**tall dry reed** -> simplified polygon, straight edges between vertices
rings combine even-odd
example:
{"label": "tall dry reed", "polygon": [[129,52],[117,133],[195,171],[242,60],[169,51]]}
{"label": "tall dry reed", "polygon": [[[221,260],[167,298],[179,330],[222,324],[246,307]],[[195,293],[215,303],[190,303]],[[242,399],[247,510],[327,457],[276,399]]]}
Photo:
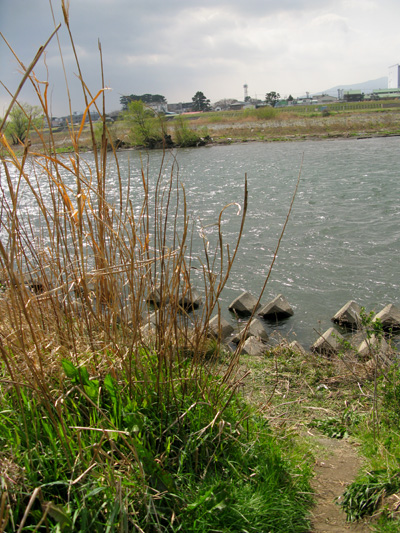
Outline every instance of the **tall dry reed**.
{"label": "tall dry reed", "polygon": [[[19,482],[4,488],[0,506],[0,528],[21,531],[27,525],[48,527],[48,516],[64,527],[88,527],[88,522],[120,531],[172,531],[178,510],[191,513],[183,493],[192,486],[192,497],[196,499],[196,484],[206,480],[208,472],[218,470],[219,461],[223,461],[222,478],[232,464],[229,453],[241,456],[239,440],[245,435],[240,425],[247,413],[240,403],[228,411],[242,379],[237,377],[240,348],[220,367],[218,340],[211,350],[207,323],[219,309],[219,298],[229,276],[242,236],[247,208],[247,178],[244,179],[242,205],[234,201],[222,207],[212,227],[213,236],[208,236],[209,227],[201,228],[197,240],[203,247],[194,249],[194,232],[175,154],[164,150],[156,176],[145,157],[140,169],[140,185],[120,170],[118,156],[106,121],[104,75],[102,88],[93,94],[84,82],[69,23],[68,5],[62,0],[65,28],[69,34],[86,107],[80,125],[74,123],[69,100],[68,135],[74,152],[60,156],[53,134],[47,83],[39,82],[33,72],[51,38],[58,38],[59,26],[26,69],[15,55],[24,75],[0,126],[1,157],[0,232],[0,398],[14,414],[2,428],[0,439],[12,434],[24,449],[25,472],[23,476],[12,445],[0,457],[0,463],[11,465],[9,471],[21,473]],[[39,148],[31,146],[28,138],[16,148],[10,145],[5,134],[7,118],[13,106],[21,106],[19,95],[24,83],[31,83],[43,113],[43,128],[28,119],[28,128],[40,139]],[[241,217],[235,242],[225,243],[222,224],[228,214]],[[80,152],[80,140],[84,133],[92,139],[92,156],[88,158]],[[100,489],[106,496],[101,510],[87,498]],[[101,116],[101,143],[92,116],[94,110]],[[258,437],[250,438],[251,430],[247,422],[247,439],[258,443]],[[0,469],[0,479],[11,479]],[[235,467],[232,476],[240,475]]]}
{"label": "tall dry reed", "polygon": [[[81,124],[75,125],[71,116],[68,125],[70,142],[75,152],[65,156],[59,154],[52,132],[47,87],[37,80],[33,71],[47,45],[41,47],[28,69],[17,59],[24,72],[21,83],[1,124],[1,227],[0,260],[1,299],[0,350],[9,381],[20,384],[29,384],[52,405],[55,400],[50,379],[61,372],[61,360],[68,358],[78,367],[87,366],[94,377],[111,371],[117,376],[120,370],[129,375],[131,388],[138,369],[145,370],[144,353],[156,353],[157,393],[161,395],[163,386],[173,395],[172,368],[190,353],[191,363],[180,379],[198,379],[199,373],[213,371],[213,365],[203,357],[207,346],[207,322],[218,306],[218,299],[228,278],[241,236],[247,207],[247,188],[245,182],[241,226],[233,250],[223,242],[222,220],[231,204],[223,208],[215,223],[218,234],[214,249],[210,251],[208,239],[203,235],[203,252],[195,267],[202,272],[202,287],[192,283],[191,231],[185,193],[173,154],[164,153],[158,175],[151,175],[146,160],[141,168],[142,183],[140,191],[134,189],[129,177],[121,175],[116,151],[106,123],[104,87],[93,95],[84,82],[69,23],[68,8],[63,1],[64,23],[70,37],[86,106]],[[18,94],[25,83],[31,83],[43,112],[44,128],[29,125],[41,141],[40,149],[31,147],[28,141],[16,149],[10,145],[4,133],[6,120],[13,105],[19,105]],[[85,129],[92,139],[93,162],[89,164],[80,152],[80,139]],[[96,143],[92,111],[100,113],[102,125],[101,147]],[[202,295],[202,307],[195,313],[191,312],[194,289]],[[111,165],[116,169],[117,183],[109,184],[107,177]],[[155,293],[157,298],[155,309],[150,301]],[[50,38],[57,38],[58,27]],[[137,209],[137,198],[141,198],[141,206]],[[167,169],[166,159],[173,162]]]}

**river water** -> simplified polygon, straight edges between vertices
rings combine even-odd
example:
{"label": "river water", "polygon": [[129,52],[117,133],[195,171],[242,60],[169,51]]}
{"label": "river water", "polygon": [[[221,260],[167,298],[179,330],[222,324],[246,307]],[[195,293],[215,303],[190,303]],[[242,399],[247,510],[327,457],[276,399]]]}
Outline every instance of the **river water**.
{"label": "river water", "polygon": [[[228,304],[244,290],[258,295],[268,271],[284,223],[299,174],[301,178],[292,213],[263,299],[265,303],[282,292],[294,309],[295,315],[277,326],[283,335],[296,338],[308,348],[317,337],[317,332],[322,332],[332,325],[330,319],[348,300],[353,299],[369,310],[379,311],[388,302],[400,306],[399,281],[400,215],[400,137],[374,139],[238,144],[179,150],[173,153],[179,168],[179,177],[185,185],[188,209],[194,228],[194,257],[201,246],[198,228],[208,226],[205,231],[212,245],[216,238],[215,223],[222,208],[230,202],[243,203],[244,179],[247,173],[249,194],[249,204],[244,233],[237,258],[221,300],[224,316],[229,317]],[[132,175],[132,202],[140,209],[141,171],[140,155],[136,150],[117,154],[122,176]],[[224,212],[222,228],[225,242],[233,243],[241,218],[236,216],[237,208],[232,206]],[[160,168],[162,152],[154,151],[149,154],[149,182],[153,187]],[[118,189],[115,163],[108,166],[107,182],[110,196]],[[21,207],[30,211],[30,195],[22,194]],[[166,176],[173,161],[172,154],[166,154]],[[199,272],[193,269],[193,282],[201,284]],[[94,157],[87,153],[84,157],[90,165]]]}
{"label": "river water", "polygon": [[[297,339],[307,347],[316,339],[317,335],[332,325],[330,319],[348,300],[353,299],[366,308],[377,312],[388,302],[400,306],[399,281],[400,213],[400,137],[378,139],[319,141],[284,143],[252,143],[179,150],[176,154],[180,176],[185,186],[189,211],[196,226],[212,224],[223,206],[230,202],[242,203],[245,173],[248,177],[249,203],[244,234],[237,259],[221,301],[223,309],[243,290],[258,294],[269,268],[286,216],[299,173],[301,178],[292,213],[263,300],[267,301],[280,293],[286,297],[295,311],[295,315],[278,326],[282,334]],[[237,209],[231,207],[225,212],[223,229],[228,242],[238,229]],[[119,153],[120,168],[135,168],[136,152]],[[160,154],[151,153],[150,166],[159,164]]]}

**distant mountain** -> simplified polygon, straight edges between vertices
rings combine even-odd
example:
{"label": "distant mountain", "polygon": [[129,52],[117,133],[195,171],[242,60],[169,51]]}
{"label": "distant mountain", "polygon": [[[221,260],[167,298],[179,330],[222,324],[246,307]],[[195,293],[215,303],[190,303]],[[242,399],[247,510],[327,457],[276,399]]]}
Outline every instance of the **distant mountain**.
{"label": "distant mountain", "polygon": [[327,94],[333,96],[338,96],[338,89],[349,90],[360,90],[366,94],[370,93],[376,89],[384,89],[388,87],[388,77],[382,77],[380,78],[359,83],[344,85],[338,85],[327,90],[321,91],[313,94]]}

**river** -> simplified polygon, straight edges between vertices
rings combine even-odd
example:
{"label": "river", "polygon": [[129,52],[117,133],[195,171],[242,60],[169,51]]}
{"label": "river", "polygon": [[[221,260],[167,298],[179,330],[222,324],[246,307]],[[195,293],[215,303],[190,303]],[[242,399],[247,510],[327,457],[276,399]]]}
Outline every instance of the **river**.
{"label": "river", "polygon": [[[221,301],[224,314],[229,317],[228,304],[244,290],[258,295],[267,274],[288,210],[299,174],[301,178],[292,213],[263,299],[265,303],[281,292],[294,308],[295,315],[277,326],[283,335],[298,339],[307,349],[316,339],[318,334],[332,325],[330,319],[348,300],[353,299],[369,310],[379,311],[388,302],[400,306],[399,280],[400,216],[400,137],[381,138],[275,143],[254,143],[210,146],[192,149],[181,149],[173,153],[179,166],[179,176],[185,187],[189,214],[194,225],[195,247],[199,228],[215,223],[222,208],[230,202],[243,203],[244,177],[248,177],[249,203],[245,228],[239,252]],[[132,202],[139,208],[141,183],[140,154],[136,151],[127,151],[117,154],[122,176],[132,175]],[[231,207],[224,212],[222,225],[225,242],[232,242],[239,226],[236,207]],[[154,185],[159,170],[162,153],[156,150],[149,154],[150,185]],[[117,188],[116,167],[109,163],[107,181],[111,197]],[[30,211],[30,195],[21,195],[21,208]],[[215,235],[215,228],[209,227],[206,232],[211,242]],[[166,154],[166,175],[173,155]],[[82,157],[90,164],[94,156],[87,154]],[[193,270],[193,283],[197,283],[196,276],[200,271]]]}
{"label": "river", "polygon": [[[293,209],[263,301],[267,301],[280,293],[286,297],[295,311],[294,316],[278,325],[282,334],[297,339],[307,347],[316,339],[317,335],[332,325],[330,319],[348,300],[353,299],[368,310],[378,311],[389,302],[400,306],[399,281],[400,209],[400,137],[283,143],[252,143],[179,150],[176,154],[180,177],[185,185],[189,210],[197,226],[213,223],[222,207],[230,202],[242,203],[245,173],[248,177],[249,207],[241,247],[221,302],[224,308],[243,290],[258,294],[269,268],[286,216],[299,173],[301,178]],[[224,233],[228,239],[237,231],[236,208],[230,208],[225,215]],[[119,153],[121,169],[133,164],[138,155],[133,152]],[[157,166],[161,154],[152,153],[149,162]]]}

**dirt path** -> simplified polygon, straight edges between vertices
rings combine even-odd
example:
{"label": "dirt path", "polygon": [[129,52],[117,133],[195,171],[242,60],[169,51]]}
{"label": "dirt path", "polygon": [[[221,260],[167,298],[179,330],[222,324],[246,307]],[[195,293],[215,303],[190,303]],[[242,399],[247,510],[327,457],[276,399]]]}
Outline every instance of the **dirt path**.
{"label": "dirt path", "polygon": [[335,502],[336,498],[342,494],[346,486],[354,480],[363,462],[357,453],[357,448],[346,440],[332,439],[321,436],[313,432],[313,438],[317,447],[316,455],[317,459],[315,467],[315,477],[312,482],[312,487],[316,495],[316,506],[313,511],[312,533],[340,533],[344,532],[369,533],[373,529],[366,523],[346,523],[346,515]]}

